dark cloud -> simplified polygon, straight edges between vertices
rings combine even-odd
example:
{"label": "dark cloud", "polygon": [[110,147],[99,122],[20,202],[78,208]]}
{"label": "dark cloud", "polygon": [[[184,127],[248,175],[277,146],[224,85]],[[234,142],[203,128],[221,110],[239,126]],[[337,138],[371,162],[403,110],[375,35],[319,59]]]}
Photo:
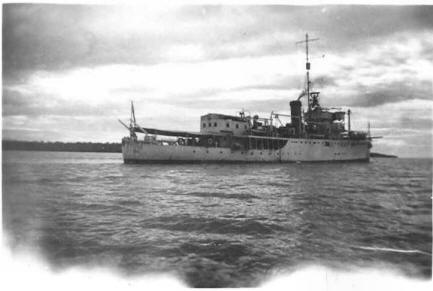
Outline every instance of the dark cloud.
{"label": "dark cloud", "polygon": [[139,35],[127,32],[114,36],[107,31],[99,32],[93,24],[95,19],[103,19],[104,15],[112,13],[115,8],[108,6],[55,5],[5,4],[3,8],[3,76],[6,81],[17,78],[37,70],[60,70],[83,66],[90,66],[115,63],[134,63],[153,64],[162,60],[158,53],[166,44],[168,40],[162,37],[143,34]]}
{"label": "dark cloud", "polygon": [[347,49],[361,48],[373,42],[381,42],[383,37],[401,31],[409,31],[419,29],[431,29],[433,25],[432,17],[433,10],[432,6],[322,6],[304,7],[282,6],[185,6],[176,11],[166,11],[156,20],[162,25],[167,21],[174,19],[171,27],[159,32],[153,32],[140,27],[133,31],[119,29],[129,19],[115,18],[118,23],[105,24],[119,30],[115,33],[100,29],[116,10],[117,6],[52,5],[5,4],[3,8],[3,72],[5,81],[16,80],[32,70],[57,70],[75,67],[115,63],[146,64],[154,64],[166,61],[166,53],[172,45],[183,45],[194,44],[202,47],[208,59],[241,57],[288,53],[298,49],[293,42],[295,38],[301,38],[307,30],[313,35],[321,38],[316,51],[335,51],[340,52]]}
{"label": "dark cloud", "polygon": [[400,82],[384,83],[372,86],[364,85],[359,85],[356,90],[358,94],[352,98],[352,102],[348,105],[354,106],[367,107],[373,107],[384,104],[415,99],[428,100],[432,100],[433,83],[428,81],[408,80]]}
{"label": "dark cloud", "polygon": [[69,65],[77,65],[76,60],[80,59],[91,52],[92,41],[92,36],[85,26],[85,19],[83,16],[86,10],[84,6],[34,5],[7,4],[3,6],[3,68],[4,78],[13,77],[19,71],[36,70],[58,68],[62,68]]}
{"label": "dark cloud", "polygon": [[433,10],[433,6],[387,6],[349,5],[343,6],[329,5],[327,6],[299,7],[295,8],[288,6],[272,6],[264,8],[271,12],[272,16],[271,22],[277,27],[288,27],[293,26],[300,22],[306,22],[305,29],[321,37],[321,42],[325,43],[325,47],[335,49],[339,51],[346,48],[353,48],[354,45],[364,45],[370,41],[385,36],[401,31],[410,31],[422,29],[429,29],[433,28],[433,21],[431,17]]}

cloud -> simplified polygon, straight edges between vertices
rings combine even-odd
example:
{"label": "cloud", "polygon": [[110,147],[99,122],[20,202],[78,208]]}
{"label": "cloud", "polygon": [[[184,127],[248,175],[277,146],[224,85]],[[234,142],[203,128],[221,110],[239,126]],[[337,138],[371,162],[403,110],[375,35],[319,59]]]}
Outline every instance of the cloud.
{"label": "cloud", "polygon": [[[322,38],[317,44],[320,51],[339,52],[356,48],[361,49],[367,43],[381,43],[384,37],[399,32],[431,28],[433,22],[429,16],[433,9],[428,7],[327,6],[325,11],[322,6],[304,7],[282,6],[186,6],[178,8],[156,9],[151,7],[133,6],[48,5],[6,4],[4,8],[3,45],[3,60],[6,79],[26,73],[30,70],[59,70],[73,67],[119,63],[136,64],[153,64],[171,61],[190,61],[195,60],[248,57],[291,53],[297,49],[294,44],[307,30]],[[303,32],[299,31],[299,23],[304,23]]]}
{"label": "cloud", "polygon": [[87,102],[82,101],[57,99],[53,96],[47,100],[47,96],[26,96],[17,91],[5,89],[3,91],[3,116],[25,116],[32,117],[52,115],[55,116],[98,116],[102,115],[107,116],[115,116],[121,114],[118,108],[118,103],[108,101],[107,103],[99,104],[90,104]]}
{"label": "cloud", "polygon": [[393,102],[397,102],[406,100],[417,99],[432,100],[433,82],[412,80],[408,80],[377,84],[376,86],[360,85],[355,89],[358,93],[350,104],[354,106],[365,106],[372,107]]}
{"label": "cloud", "polygon": [[[199,116],[208,112],[233,114],[243,108],[266,115],[273,110],[289,112],[289,101],[297,98],[305,83],[304,47],[294,43],[303,39],[305,31],[321,40],[312,44],[310,54],[312,65],[311,78],[314,90],[321,91],[322,106],[354,107],[354,125],[364,129],[368,119],[374,123],[373,130],[389,135],[403,145],[407,140],[404,135],[394,136],[394,129],[414,130],[415,136],[431,136],[431,115],[433,56],[433,33],[432,6],[240,6],[183,6],[166,8],[139,6],[49,5],[6,4],[3,10],[3,126],[5,137],[42,138],[61,140],[79,138],[118,140],[125,132],[117,123],[117,117],[127,118],[130,99],[135,101],[137,115],[146,126],[173,129],[197,130]],[[103,122],[109,130],[104,130]]]}

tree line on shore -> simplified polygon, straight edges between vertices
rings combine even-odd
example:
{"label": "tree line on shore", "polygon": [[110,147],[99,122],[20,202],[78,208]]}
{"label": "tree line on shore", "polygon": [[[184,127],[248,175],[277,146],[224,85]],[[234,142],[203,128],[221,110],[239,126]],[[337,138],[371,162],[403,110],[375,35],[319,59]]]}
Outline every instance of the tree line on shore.
{"label": "tree line on shore", "polygon": [[33,141],[25,141],[7,140],[3,140],[2,143],[3,150],[21,150],[44,151],[61,151],[84,152],[121,152],[121,143],[108,143],[80,142],[55,142]]}

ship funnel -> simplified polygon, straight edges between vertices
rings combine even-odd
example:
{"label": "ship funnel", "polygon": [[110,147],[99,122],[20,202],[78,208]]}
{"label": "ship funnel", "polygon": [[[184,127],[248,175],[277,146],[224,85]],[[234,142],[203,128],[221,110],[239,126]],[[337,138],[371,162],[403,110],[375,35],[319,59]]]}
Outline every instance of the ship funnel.
{"label": "ship funnel", "polygon": [[291,122],[293,127],[295,128],[296,136],[299,136],[301,131],[301,108],[302,104],[300,100],[295,100],[290,102],[291,112]]}

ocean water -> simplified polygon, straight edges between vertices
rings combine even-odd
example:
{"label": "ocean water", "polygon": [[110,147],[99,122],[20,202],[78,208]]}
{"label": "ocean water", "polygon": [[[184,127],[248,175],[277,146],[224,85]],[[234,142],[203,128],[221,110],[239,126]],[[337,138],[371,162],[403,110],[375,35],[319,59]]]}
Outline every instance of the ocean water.
{"label": "ocean water", "polygon": [[173,274],[192,287],[255,287],[277,272],[290,272],[307,265],[318,265],[343,270],[374,266],[384,269],[395,269],[410,278],[431,279],[432,245],[432,159],[372,159],[370,163],[238,164],[124,165],[120,154],[106,153],[88,153],[3,151],[3,228],[8,237],[7,247],[17,251],[25,247],[42,256],[56,271],[78,266],[111,268],[126,276],[138,276],[151,273]]}

